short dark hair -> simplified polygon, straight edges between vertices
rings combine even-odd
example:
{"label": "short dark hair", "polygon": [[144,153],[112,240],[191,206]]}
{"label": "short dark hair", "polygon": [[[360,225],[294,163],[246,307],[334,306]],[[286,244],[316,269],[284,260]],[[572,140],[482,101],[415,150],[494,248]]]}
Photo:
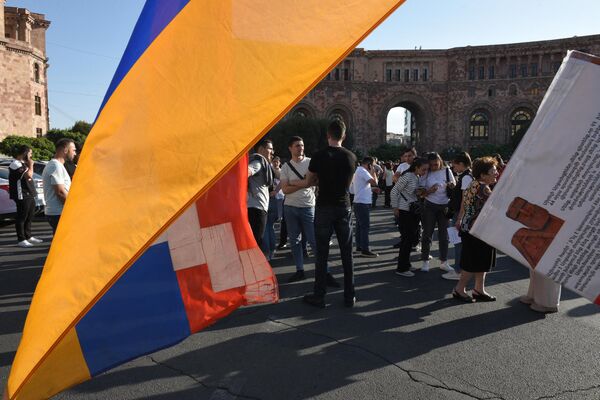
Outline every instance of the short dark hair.
{"label": "short dark hair", "polygon": [[55,145],[56,151],[66,149],[71,143],[75,144],[75,142],[73,139],[67,138],[61,138],[61,139],[57,141]]}
{"label": "short dark hair", "polygon": [[487,173],[493,167],[497,167],[497,162],[494,158],[490,157],[482,157],[477,159],[473,163],[473,168],[472,172],[475,179],[480,179],[483,174]]}
{"label": "short dark hair", "polygon": [[299,141],[303,141],[303,138],[299,136],[292,136],[288,141],[288,147],[292,146],[295,142]]}
{"label": "short dark hair", "polygon": [[343,121],[337,119],[332,121],[329,125],[327,130],[327,134],[333,139],[338,141],[343,139],[344,135],[345,135],[346,127]]}
{"label": "short dark hair", "polygon": [[265,148],[267,144],[271,144],[272,145],[273,143],[271,139],[262,139],[256,144],[255,149],[257,151],[261,148]]}
{"label": "short dark hair", "polygon": [[23,155],[27,153],[32,149],[30,146],[26,145],[23,144],[18,147],[14,155],[14,157],[17,157]]}
{"label": "short dark hair", "polygon": [[363,158],[361,164],[365,165],[366,164],[373,164],[374,162],[374,158],[369,156],[367,156]]}
{"label": "short dark hair", "polygon": [[413,147],[409,148],[405,148],[401,153],[401,155],[403,155],[410,152],[411,153],[416,157],[417,155],[417,150]]}
{"label": "short dark hair", "polygon": [[461,163],[468,167],[471,167],[472,163],[471,157],[468,153],[463,151],[464,152],[460,152],[455,155],[452,161],[456,163]]}

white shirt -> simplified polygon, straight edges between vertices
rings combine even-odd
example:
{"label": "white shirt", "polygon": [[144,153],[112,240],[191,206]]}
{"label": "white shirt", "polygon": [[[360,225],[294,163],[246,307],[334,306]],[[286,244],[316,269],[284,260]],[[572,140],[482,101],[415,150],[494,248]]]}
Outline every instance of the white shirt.
{"label": "white shirt", "polygon": [[432,187],[437,184],[437,190],[434,192],[426,196],[426,200],[432,203],[440,205],[446,205],[449,200],[446,193],[446,186],[447,182],[456,183],[455,179],[452,173],[448,170],[448,181],[446,178],[446,172],[447,168],[443,168],[437,171],[429,171],[424,181],[425,181],[424,187],[428,190]]}
{"label": "white shirt", "polygon": [[[298,191],[285,195],[285,205],[302,208],[313,207],[315,206],[315,196],[314,187],[299,189]],[[281,168],[280,177],[282,182],[287,183],[292,183],[295,181],[299,181],[300,179],[285,162]],[[292,160],[289,161],[302,177],[306,176],[311,158],[305,157],[299,162]]]}
{"label": "white shirt", "polygon": [[385,168],[385,182],[387,187],[392,186],[394,185],[393,180],[394,172],[390,169]]}
{"label": "white shirt", "polygon": [[405,171],[410,168],[410,164],[405,162],[399,165],[396,171],[396,173],[400,173],[400,174],[404,172]]}
{"label": "white shirt", "polygon": [[62,184],[67,192],[68,194],[71,184],[71,180],[63,164],[59,161],[55,159],[51,159],[47,164],[42,174],[43,182],[44,195],[46,203],[45,208],[45,215],[61,215],[64,205],[61,199],[57,195],[53,186]]}
{"label": "white shirt", "polygon": [[461,185],[461,190],[463,191],[467,190],[470,184],[473,180],[472,176],[468,175],[466,175],[462,178]]}
{"label": "white shirt", "polygon": [[354,198],[353,202],[361,204],[372,204],[372,193],[371,184],[368,182],[373,178],[371,174],[363,167],[359,166],[356,170],[353,178],[352,185],[354,193]]}

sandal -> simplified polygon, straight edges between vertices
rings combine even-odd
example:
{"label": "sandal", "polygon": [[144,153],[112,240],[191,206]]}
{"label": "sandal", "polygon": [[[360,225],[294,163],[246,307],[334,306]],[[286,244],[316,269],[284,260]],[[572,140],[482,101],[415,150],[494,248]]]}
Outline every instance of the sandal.
{"label": "sandal", "polygon": [[464,294],[466,295],[463,295],[457,292],[455,288],[452,293],[452,297],[455,299],[459,300],[466,303],[472,303],[476,301],[471,296]]}
{"label": "sandal", "polygon": [[473,299],[477,301],[486,302],[493,302],[497,300],[496,297],[488,294],[481,293],[473,289],[472,294]]}

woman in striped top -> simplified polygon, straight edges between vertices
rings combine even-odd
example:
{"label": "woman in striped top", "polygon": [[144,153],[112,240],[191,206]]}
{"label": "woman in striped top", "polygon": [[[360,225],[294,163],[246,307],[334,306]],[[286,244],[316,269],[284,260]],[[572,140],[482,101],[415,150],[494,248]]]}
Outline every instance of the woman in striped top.
{"label": "woman in striped top", "polygon": [[396,272],[400,276],[411,277],[415,275],[410,270],[411,266],[410,261],[410,254],[412,245],[416,239],[418,232],[419,216],[410,211],[410,204],[418,201],[416,191],[418,187],[419,177],[425,175],[428,169],[428,160],[421,158],[416,158],[413,162],[408,170],[403,173],[394,186],[391,193],[391,203],[394,210],[394,214],[398,219],[401,236],[399,251],[398,264]]}

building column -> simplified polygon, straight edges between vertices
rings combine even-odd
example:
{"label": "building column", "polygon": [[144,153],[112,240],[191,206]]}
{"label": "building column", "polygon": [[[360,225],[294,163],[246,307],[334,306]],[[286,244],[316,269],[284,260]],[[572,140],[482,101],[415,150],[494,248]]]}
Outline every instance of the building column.
{"label": "building column", "polygon": [[5,0],[0,0],[0,40],[4,40],[5,38],[5,23],[4,10]]}

